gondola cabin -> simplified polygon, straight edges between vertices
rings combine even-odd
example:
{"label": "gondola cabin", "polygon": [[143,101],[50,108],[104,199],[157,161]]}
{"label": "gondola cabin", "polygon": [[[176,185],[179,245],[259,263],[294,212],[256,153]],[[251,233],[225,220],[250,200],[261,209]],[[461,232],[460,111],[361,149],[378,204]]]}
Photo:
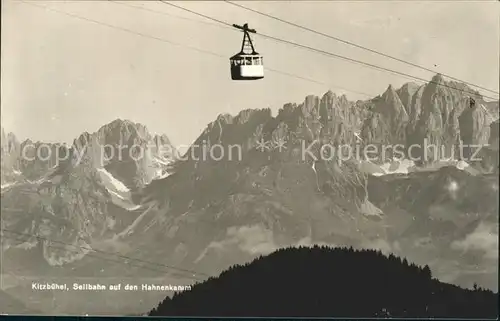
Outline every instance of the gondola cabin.
{"label": "gondola cabin", "polygon": [[249,35],[250,32],[255,33],[257,32],[253,29],[249,29],[247,23],[243,27],[236,25],[232,25],[239,29],[243,30],[244,34],[242,45],[240,52],[230,58],[230,62],[231,80],[255,80],[264,78],[264,73],[263,56],[255,51],[253,44]]}
{"label": "gondola cabin", "polygon": [[253,80],[260,79],[264,78],[264,73],[263,58],[261,55],[247,54],[237,54],[230,58],[231,68],[231,78],[234,80]]}

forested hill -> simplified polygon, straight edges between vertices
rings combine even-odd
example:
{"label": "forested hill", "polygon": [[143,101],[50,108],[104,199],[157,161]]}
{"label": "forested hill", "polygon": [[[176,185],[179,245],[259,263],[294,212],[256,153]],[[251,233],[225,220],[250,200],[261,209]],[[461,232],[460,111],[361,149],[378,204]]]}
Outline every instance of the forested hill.
{"label": "forested hill", "polygon": [[393,255],[385,256],[380,251],[366,250],[358,251],[351,248],[333,248],[316,246],[282,249],[242,266],[234,266],[223,272],[220,276],[196,285],[189,291],[175,294],[172,298],[166,298],[157,308],[150,312],[149,316],[217,316],[318,317],[407,317],[418,318],[441,317],[468,318],[498,318],[498,294],[491,291],[479,288],[473,290],[465,289],[433,279],[429,267],[419,267]]}

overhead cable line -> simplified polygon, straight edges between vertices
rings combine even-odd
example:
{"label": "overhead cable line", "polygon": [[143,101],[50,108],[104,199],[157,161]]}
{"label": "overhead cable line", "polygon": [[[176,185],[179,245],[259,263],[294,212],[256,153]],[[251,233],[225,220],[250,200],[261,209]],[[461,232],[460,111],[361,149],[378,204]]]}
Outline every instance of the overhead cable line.
{"label": "overhead cable line", "polygon": [[199,23],[208,25],[224,29],[234,29],[218,23],[213,23],[201,20],[188,18],[183,16],[177,15],[167,12],[154,10],[143,6],[132,5],[128,3],[120,1],[110,0],[105,0],[107,1],[116,4],[131,8],[137,9],[153,13],[167,16],[172,17],[183,20]]}
{"label": "overhead cable line", "polygon": [[[148,8],[127,4],[120,2],[112,0],[107,0],[110,2],[128,7],[146,11],[151,12],[157,14],[165,15],[176,18],[188,21],[204,24],[228,30],[235,31],[233,26],[229,27],[225,24],[215,23],[210,23],[206,21],[200,20],[191,19],[162,11],[153,10]],[[266,70],[287,76],[322,85],[328,86],[349,92],[359,94],[371,98],[376,95],[350,89],[334,85],[319,81],[309,78],[294,74],[271,68],[266,67]],[[222,58],[227,58],[226,56],[222,55],[217,55]]]}
{"label": "overhead cable line", "polygon": [[72,244],[67,243],[60,241],[54,240],[36,235],[28,233],[22,233],[17,231],[6,229],[1,229],[1,231],[21,236],[27,236],[37,238],[38,240],[42,240],[58,244],[75,247],[80,249],[118,257],[124,259],[143,263],[169,269],[174,270],[178,272],[182,272],[191,274],[192,276],[199,275],[207,277],[210,277],[210,275],[203,273],[168,265],[147,261],[140,259],[135,258],[122,255],[119,253],[104,251],[95,249],[88,247]]}
{"label": "overhead cable line", "polygon": [[[101,260],[120,264],[125,265],[156,272],[165,273],[169,273],[169,271],[162,270],[142,265],[127,263],[117,260],[111,259],[107,257],[98,256],[94,254],[90,253],[86,253],[85,255],[93,258]],[[69,249],[61,246],[57,246],[49,244],[47,247],[74,253],[81,253],[81,251],[74,249]],[[23,242],[26,242],[26,240],[19,237],[7,236],[3,235],[2,238]],[[205,281],[202,279],[196,278],[192,276],[188,276],[182,275],[183,277],[197,281]]]}
{"label": "overhead cable line", "polygon": [[[415,80],[426,83],[432,83],[440,86],[445,87],[472,95],[497,100],[497,98],[479,94],[481,93],[464,90],[442,83],[422,78],[398,71],[362,61],[330,52],[305,45],[261,33],[256,33],[256,35],[276,41],[316,52],[321,54],[340,59],[372,68],[384,71]],[[228,26],[232,27],[232,24],[189,9],[163,0],[158,0],[163,3],[205,18]],[[234,29],[236,32],[240,32],[238,30]]]}
{"label": "overhead cable line", "polygon": [[[20,0],[20,2],[31,6],[50,11],[68,16],[77,19],[108,27],[142,37],[167,43],[174,46],[183,47],[187,49],[211,55],[219,58],[228,59],[228,56],[217,53],[196,47],[180,43],[164,38],[143,33],[130,29],[110,24],[64,11]],[[350,89],[331,84],[306,77],[271,68],[265,68],[269,71],[286,76],[329,87],[340,89],[345,91],[362,95],[369,98],[376,96],[376,95]],[[151,11],[163,14],[167,13],[146,9],[144,10]],[[117,4],[125,5],[125,4],[112,1],[108,1]],[[126,6],[138,8],[139,7],[127,5]],[[202,23],[202,21],[196,21]],[[215,24],[210,24],[215,26]]]}
{"label": "overhead cable line", "polygon": [[283,19],[242,5],[228,0],[222,0],[225,2],[232,5],[252,12],[272,19],[307,31],[326,37],[357,48],[362,49],[393,60],[402,63],[436,74],[439,73],[444,76],[448,78],[456,81],[461,82],[470,86],[476,87],[495,94],[500,94],[499,92],[465,81],[423,66],[392,56],[370,48],[327,34]]}

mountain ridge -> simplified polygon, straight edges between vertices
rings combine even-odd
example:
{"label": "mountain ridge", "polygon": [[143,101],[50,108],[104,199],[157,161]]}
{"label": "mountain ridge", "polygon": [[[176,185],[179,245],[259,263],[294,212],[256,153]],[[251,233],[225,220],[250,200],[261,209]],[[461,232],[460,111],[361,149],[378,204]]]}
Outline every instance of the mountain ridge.
{"label": "mountain ridge", "polygon": [[[274,117],[269,108],[243,110],[236,115],[222,114],[209,124],[185,154],[177,157],[160,155],[159,145],[176,154],[167,136],[150,135],[146,127],[127,120],[116,119],[93,133],[83,133],[74,140],[72,156],[54,168],[50,162],[31,164],[30,178],[22,178],[11,165],[7,143],[2,143],[2,172],[12,172],[12,185],[2,182],[2,219],[7,228],[63,241],[67,252],[56,250],[34,238],[3,243],[8,272],[16,267],[17,262],[37,260],[22,270],[26,275],[56,273],[52,265],[60,266],[57,273],[72,276],[94,274],[106,276],[147,274],[139,267],[114,266],[90,257],[87,250],[68,251],[72,246],[109,250],[134,258],[214,274],[227,267],[290,245],[321,244],[381,249],[386,252],[407,253],[415,262],[428,264],[441,279],[469,286],[475,280],[483,286],[494,287],[498,273],[492,268],[498,259],[491,256],[491,248],[480,247],[474,242],[485,234],[498,235],[492,213],[498,210],[494,174],[498,167],[498,158],[493,153],[480,165],[430,159],[428,164],[406,164],[404,160],[382,159],[372,162],[349,155],[347,151],[330,147],[421,143],[422,135],[436,126],[441,128],[430,135],[431,141],[448,143],[460,137],[495,141],[495,130],[489,130],[487,135],[479,124],[487,125],[488,118],[480,111],[467,110],[468,98],[459,90],[437,88],[427,85],[406,84],[396,90],[390,85],[383,94],[370,100],[353,102],[330,91],[321,96],[308,95],[302,103],[286,103]],[[152,156],[136,157],[130,147],[150,148]],[[470,262],[484,263],[485,276],[478,276]],[[369,164],[381,171],[380,175],[364,168]],[[124,158],[117,160],[117,149],[123,150]],[[115,151],[114,156],[103,148],[104,144]],[[387,190],[391,197],[380,195]],[[416,201],[423,203],[421,212]]]}
{"label": "mountain ridge", "polygon": [[233,266],[223,272],[219,276],[193,286],[190,290],[176,293],[172,298],[168,297],[149,313],[149,316],[202,316],[213,315],[229,317],[245,317],[258,315],[262,317],[364,317],[395,317],[418,318],[454,317],[487,318],[495,317],[498,312],[498,294],[480,289],[468,290],[442,283],[432,278],[431,271],[428,266],[421,267],[393,255],[385,256],[379,251],[360,251],[344,248],[333,248],[315,246],[310,248],[306,247],[280,249],[265,257],[260,256],[246,265]]}

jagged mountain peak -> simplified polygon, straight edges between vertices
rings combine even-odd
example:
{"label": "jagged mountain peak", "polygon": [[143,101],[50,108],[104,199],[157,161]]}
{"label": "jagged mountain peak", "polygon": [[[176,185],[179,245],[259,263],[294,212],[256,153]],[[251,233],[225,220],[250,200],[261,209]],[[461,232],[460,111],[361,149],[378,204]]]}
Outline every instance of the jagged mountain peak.
{"label": "jagged mountain peak", "polygon": [[419,88],[422,86],[414,82],[408,82],[404,84],[397,90],[400,91],[410,91],[415,92]]}
{"label": "jagged mountain peak", "polygon": [[2,185],[5,183],[10,183],[11,181],[15,181],[15,171],[18,167],[18,159],[17,155],[19,152],[20,146],[19,142],[14,134],[10,132],[7,134],[2,126],[1,130],[0,155],[1,169],[0,167],[1,174],[0,181]]}
{"label": "jagged mountain peak", "polygon": [[375,101],[375,106],[374,111],[383,115],[388,120],[392,120],[400,122],[406,122],[408,119],[408,114],[398,94],[393,86],[389,85],[385,92],[377,99]]}
{"label": "jagged mountain peak", "polygon": [[270,108],[265,108],[261,109],[246,109],[242,110],[235,115],[234,116],[228,113],[223,113],[218,115],[215,121],[211,122],[207,127],[204,132],[205,133],[209,132],[215,127],[229,125],[233,124],[234,125],[243,125],[247,123],[252,119],[256,117],[262,117],[266,118],[268,117],[272,117],[272,112]]}
{"label": "jagged mountain peak", "polygon": [[156,134],[155,136],[154,134],[153,141],[154,141],[156,145],[170,145],[172,144],[170,140],[166,134]]}
{"label": "jagged mountain peak", "polygon": [[134,141],[139,142],[151,141],[158,145],[171,145],[171,141],[166,134],[152,134],[145,125],[125,119],[120,119],[118,118],[102,126],[95,132],[83,131],[73,142],[73,146],[80,148],[84,145],[92,143],[109,144],[119,143],[121,144],[130,143]]}
{"label": "jagged mountain peak", "polygon": [[227,113],[218,115],[215,121],[210,122],[202,133],[195,141],[187,153],[193,156],[193,153],[199,153],[194,151],[194,150],[205,144],[216,144],[225,146],[229,144],[238,144],[241,146],[246,146],[248,142],[255,132],[257,127],[265,125],[272,117],[272,112],[270,108],[265,108],[261,109],[249,109],[241,110],[238,114],[234,116]]}
{"label": "jagged mountain peak", "polygon": [[[449,81],[445,81],[441,74],[436,74],[429,83],[428,83],[412,97],[410,107],[411,122],[412,126],[407,131],[409,139],[407,145],[418,144],[422,145],[425,142],[441,146],[442,150],[439,157],[449,157],[456,148],[456,144],[459,140],[460,136],[467,137],[466,140],[484,140],[487,130],[482,129],[479,125],[483,123],[481,111],[479,114],[474,110],[469,108],[469,97],[474,96],[478,105],[483,101],[478,92],[471,89],[466,84]],[[425,158],[421,163],[428,163],[436,161],[435,157],[426,157],[419,155],[420,157]],[[465,113],[460,119],[459,117],[464,111]]]}
{"label": "jagged mountain peak", "polygon": [[327,92],[320,97],[315,95],[307,95],[302,103],[298,105],[296,104],[287,104],[284,106],[295,108],[299,107],[304,115],[316,115],[320,110],[323,107],[331,108],[336,107],[347,107],[355,104],[350,103],[346,95],[338,95],[329,89]]}
{"label": "jagged mountain peak", "polygon": [[446,80],[444,76],[438,73],[439,74],[434,75],[430,82],[425,85],[427,94],[430,95],[434,95],[438,94],[451,96],[470,97],[474,97],[478,101],[482,101],[484,100],[481,94],[476,90],[471,88],[467,85],[461,82]]}
{"label": "jagged mountain peak", "polygon": [[229,124],[233,122],[234,118],[231,114],[228,113],[218,114],[216,121],[223,124]]}
{"label": "jagged mountain peak", "polygon": [[[394,86],[389,85],[383,94],[378,96],[371,100],[371,104],[370,113],[365,120],[361,129],[361,135],[365,143],[372,144],[404,144],[406,141],[406,128],[410,120],[409,113],[409,109],[411,98],[409,94],[400,96]],[[382,155],[376,162],[384,162],[392,157],[391,151],[386,155]],[[401,96],[404,100],[405,104],[401,98]]]}
{"label": "jagged mountain peak", "polygon": [[330,105],[335,106],[339,106],[348,105],[349,103],[349,99],[348,101],[346,94],[338,95],[331,90],[329,90],[321,97],[320,101],[323,102],[321,103],[326,102]]}
{"label": "jagged mountain peak", "polygon": [[322,97],[322,99],[329,98],[334,98],[338,96],[331,90],[328,90]]}
{"label": "jagged mountain peak", "polygon": [[235,118],[237,123],[240,124],[244,124],[251,120],[254,117],[260,118],[267,119],[272,117],[272,112],[270,108],[263,108],[261,109],[247,109],[240,111],[236,117]]}
{"label": "jagged mountain peak", "polygon": [[399,97],[409,116],[416,116],[419,108],[415,106],[414,98],[420,94],[421,94],[425,85],[420,85],[413,82],[406,83],[398,89],[396,91]]}
{"label": "jagged mountain peak", "polygon": [[97,131],[97,135],[103,136],[116,139],[124,135],[128,138],[132,136],[144,139],[150,138],[151,136],[148,130],[144,124],[136,123],[126,119],[117,119],[103,126]]}
{"label": "jagged mountain peak", "polygon": [[488,142],[491,147],[498,149],[499,147],[499,134],[500,126],[499,119],[497,119],[491,123],[490,126],[490,135],[489,140]]}
{"label": "jagged mountain peak", "polygon": [[[331,91],[327,91],[321,98],[314,95],[307,95],[301,103],[286,103],[279,110],[276,116],[273,116],[271,108],[241,110],[236,116],[221,114],[217,116],[216,120],[210,123],[193,144],[198,147],[203,142],[223,144],[224,145],[237,143],[247,147],[252,147],[250,140],[258,136],[264,139],[270,139],[276,129],[280,126],[286,126],[288,131],[295,132],[298,136],[309,139],[319,138],[322,122],[325,129],[325,136],[329,132],[335,136],[344,136],[345,128],[349,128],[350,136],[360,125],[360,110],[353,108],[355,104],[347,100],[346,95],[338,96]],[[302,131],[299,135],[297,131]]]}
{"label": "jagged mountain peak", "polygon": [[386,101],[400,101],[399,95],[397,93],[395,89],[392,84],[389,84],[389,85],[384,93],[382,94],[381,98]]}
{"label": "jagged mountain peak", "polygon": [[441,73],[437,73],[437,74],[433,76],[432,81],[434,83],[444,83],[445,81],[445,80],[442,74]]}
{"label": "jagged mountain peak", "polygon": [[84,131],[75,139],[74,140],[73,145],[76,146],[77,146],[82,143],[85,143],[89,141],[92,135],[92,134],[86,131]]}
{"label": "jagged mountain peak", "polygon": [[83,165],[86,169],[77,169],[88,172],[84,175],[89,175],[97,169],[107,171],[114,177],[119,180],[129,188],[134,188],[148,183],[155,178],[168,176],[167,169],[172,161],[178,157],[177,152],[166,135],[151,134],[145,125],[125,119],[115,119],[99,128],[96,132],[83,131],[73,142],[71,151],[72,153],[74,166]]}
{"label": "jagged mountain peak", "polygon": [[6,147],[10,145],[15,144],[15,145],[19,144],[19,141],[14,133],[10,132],[5,132],[4,128],[1,128],[1,144],[3,149],[4,145]]}
{"label": "jagged mountain peak", "polygon": [[111,127],[122,126],[130,126],[130,125],[134,126],[138,124],[128,119],[124,119],[118,118],[114,120],[103,126],[101,127],[105,127],[107,126]]}

